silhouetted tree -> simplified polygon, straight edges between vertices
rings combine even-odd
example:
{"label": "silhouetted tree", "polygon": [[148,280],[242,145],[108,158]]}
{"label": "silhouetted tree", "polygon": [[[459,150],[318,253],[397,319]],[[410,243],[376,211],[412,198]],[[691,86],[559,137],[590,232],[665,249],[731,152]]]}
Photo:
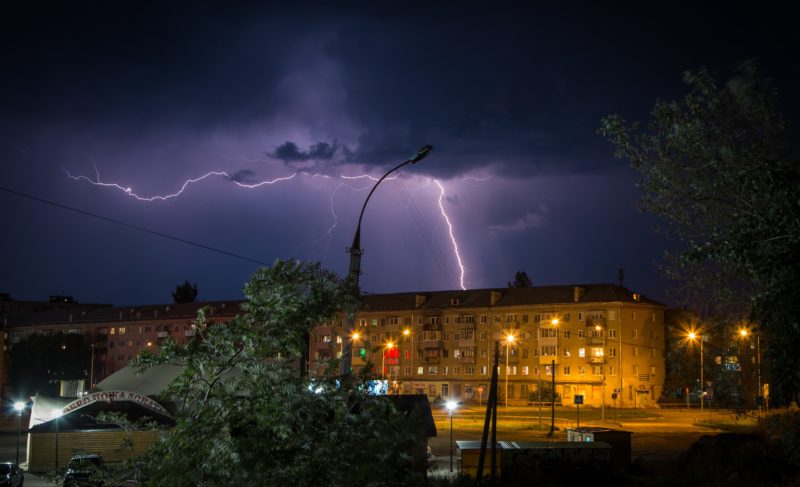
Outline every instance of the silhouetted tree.
{"label": "silhouetted tree", "polygon": [[81,334],[57,333],[52,335],[34,334],[28,335],[12,346],[9,352],[8,367],[9,384],[16,397],[25,398],[37,393],[52,395],[58,395],[61,380],[73,380],[88,379],[91,362],[91,349],[87,337]]}
{"label": "silhouetted tree", "polygon": [[177,285],[175,290],[172,294],[173,301],[176,303],[191,303],[196,301],[198,293],[197,284],[190,284],[187,279],[183,284]]}
{"label": "silhouetted tree", "polygon": [[153,485],[191,486],[200,485],[368,485],[393,486],[422,485],[425,473],[412,470],[410,451],[423,440],[411,419],[397,409],[390,397],[369,395],[366,376],[359,374],[341,381],[337,359],[322,359],[324,367],[313,381],[298,374],[296,358],[307,349],[309,329],[332,318],[353,300],[352,286],[316,264],[278,260],[272,267],[258,270],[246,287],[242,313],[222,326],[207,326],[202,311],[198,317],[198,335],[203,338],[183,345],[168,341],[156,356],[144,352],[137,360],[138,365],[181,364],[185,370],[167,389],[164,398],[186,405],[175,413],[176,424],[146,456]]}
{"label": "silhouetted tree", "polygon": [[733,78],[721,88],[707,71],[684,74],[691,93],[676,101],[657,101],[645,131],[636,124],[629,125],[618,115],[605,117],[600,130],[617,148],[617,155],[628,159],[641,176],[642,207],[667,221],[671,241],[683,242],[683,247],[667,258],[669,276],[682,281],[690,306],[697,303],[704,319],[710,315],[731,319],[745,318],[759,325],[774,370],[783,372],[772,377],[771,389],[781,404],[797,398],[800,391],[800,332],[800,224],[800,164],[792,150],[792,133],[776,109],[777,95],[767,80],[760,78],[754,63],[744,63],[737,68]]}
{"label": "silhouetted tree", "polygon": [[526,287],[532,287],[533,285],[532,281],[525,271],[516,271],[513,282],[509,282],[507,287],[515,287],[519,288]]}

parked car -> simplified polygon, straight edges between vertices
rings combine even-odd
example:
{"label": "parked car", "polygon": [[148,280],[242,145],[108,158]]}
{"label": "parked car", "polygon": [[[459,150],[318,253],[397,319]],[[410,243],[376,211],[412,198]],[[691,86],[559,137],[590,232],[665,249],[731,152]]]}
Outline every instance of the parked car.
{"label": "parked car", "polygon": [[102,485],[102,483],[92,479],[92,476],[97,472],[99,468],[103,466],[103,461],[101,456],[97,454],[80,454],[72,457],[68,463],[64,477],[63,486],[68,487],[87,486]]}
{"label": "parked car", "polygon": [[0,487],[22,487],[24,482],[24,474],[17,464],[10,462],[2,462],[0,465]]}

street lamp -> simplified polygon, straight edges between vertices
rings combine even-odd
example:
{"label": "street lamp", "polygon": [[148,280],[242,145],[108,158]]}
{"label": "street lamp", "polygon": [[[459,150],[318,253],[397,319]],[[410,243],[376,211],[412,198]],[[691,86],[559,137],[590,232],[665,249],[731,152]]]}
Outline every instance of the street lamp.
{"label": "street lamp", "polygon": [[62,409],[56,409],[51,411],[51,417],[55,419],[55,426],[56,430],[55,439],[55,468],[57,469],[59,468],[58,464],[59,454],[59,426],[60,418],[63,414]]}
{"label": "street lamp", "polygon": [[505,407],[508,408],[508,390],[509,368],[509,348],[511,344],[515,342],[515,338],[513,334],[510,333],[505,336],[506,342],[506,360],[505,383]]}
{"label": "street lamp", "polygon": [[[551,362],[551,427],[549,433],[546,435],[549,437],[553,437],[555,430],[555,386],[556,364],[555,357],[558,355],[555,355]],[[558,327],[559,321],[556,317],[551,320],[551,324]],[[557,354],[558,347],[556,345],[556,354]]]}
{"label": "street lamp", "polygon": [[388,342],[387,342],[383,351],[382,352],[382,365],[381,376],[382,380],[384,378],[385,370],[385,361],[386,355],[388,351],[393,349],[394,347],[394,343],[390,341]]}
{"label": "street lamp", "polygon": [[16,464],[19,465],[20,463],[20,447],[21,425],[21,418],[22,412],[26,406],[24,402],[18,401],[14,403],[14,408],[18,414],[18,430],[16,450]]}
{"label": "street lamp", "polygon": [[[361,270],[361,257],[363,253],[360,242],[361,225],[365,209],[372,195],[382,181],[390,174],[404,166],[410,164],[414,164],[425,158],[434,149],[429,145],[425,145],[412,157],[394,167],[385,173],[375,184],[370,191],[362,207],[351,247],[347,250],[350,255],[348,274],[349,279],[357,298],[360,293],[359,288],[359,281]],[[341,363],[341,374],[346,375],[350,374],[352,366],[352,346],[347,342],[343,355]],[[346,319],[346,327],[344,331],[346,335],[353,332],[354,327],[356,298],[348,307]]]}
{"label": "street lamp", "polygon": [[690,331],[687,336],[690,341],[694,342],[695,340],[699,340],[700,348],[700,409],[702,413],[704,406],[704,391],[703,350],[703,339],[702,335],[697,335],[694,331]]}
{"label": "street lamp", "polygon": [[601,420],[605,421],[605,382],[606,378],[605,363],[605,333],[600,325],[595,325],[595,331],[601,335],[601,345],[602,349],[601,352],[601,370],[602,374],[601,391]]}
{"label": "street lamp", "polygon": [[449,399],[446,403],[446,407],[449,413],[450,419],[450,472],[453,473],[453,423],[453,413],[457,406],[457,402]]}

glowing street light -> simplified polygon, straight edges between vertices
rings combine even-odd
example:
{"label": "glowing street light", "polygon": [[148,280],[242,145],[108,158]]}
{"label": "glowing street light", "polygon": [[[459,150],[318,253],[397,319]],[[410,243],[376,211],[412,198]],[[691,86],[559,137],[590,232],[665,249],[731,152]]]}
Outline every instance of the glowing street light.
{"label": "glowing street light", "polygon": [[385,348],[382,352],[382,363],[381,378],[384,378],[385,370],[385,363],[386,353],[394,348],[394,343],[390,341],[386,343]]}
{"label": "glowing street light", "polygon": [[51,417],[55,419],[56,434],[55,435],[55,468],[57,469],[59,468],[58,464],[59,452],[59,425],[60,417],[63,415],[63,411],[60,409],[56,409],[51,411]]}
{"label": "glowing street light", "polygon": [[[551,426],[550,430],[547,435],[549,437],[553,436],[555,432],[555,386],[556,364],[554,357],[551,362]],[[555,326],[558,326],[559,322],[558,318],[553,318],[550,323]]]}
{"label": "glowing street light", "polygon": [[[366,207],[372,195],[382,181],[393,172],[409,164],[414,164],[420,161],[429,155],[433,148],[431,145],[425,145],[417,151],[417,153],[410,158],[394,167],[388,171],[377,181],[368,194],[365,200],[360,213],[352,244],[348,250],[350,256],[348,274],[348,278],[357,298],[360,294],[359,287],[359,281],[361,270],[361,258],[363,251],[360,245],[361,225]],[[341,375],[346,375],[350,374],[352,366],[352,347],[350,343],[346,343],[343,351],[343,355],[341,363]],[[355,323],[355,300],[346,311],[345,335],[353,331]]]}
{"label": "glowing street light", "polygon": [[506,346],[506,356],[505,391],[505,407],[508,408],[508,389],[509,367],[509,348],[511,344],[515,342],[515,336],[510,333],[505,336]]}
{"label": "glowing street light", "polygon": [[410,351],[411,363],[412,379],[413,381],[414,362],[414,350],[412,330],[410,328],[406,328],[402,330],[403,336],[407,339],[411,341],[411,349]]}
{"label": "glowing street light", "polygon": [[602,373],[601,392],[601,420],[605,421],[605,384],[606,380],[605,359],[605,334],[602,329],[601,325],[595,325],[595,331],[600,333],[602,341],[601,342],[602,351],[601,352],[601,361],[602,359],[601,368]]}
{"label": "glowing street light", "polygon": [[700,349],[700,409],[702,413],[704,406],[704,395],[705,397],[704,388],[703,353],[703,339],[702,335],[697,335],[694,331],[690,331],[686,337],[692,342],[699,339]]}
{"label": "glowing street light", "polygon": [[446,409],[448,410],[450,418],[450,472],[453,473],[453,458],[454,457],[453,450],[453,411],[457,408],[458,402],[451,400],[446,401]]}
{"label": "glowing street light", "polygon": [[14,408],[18,414],[18,430],[16,450],[16,464],[19,465],[20,461],[20,447],[21,425],[21,419],[22,411],[25,409],[26,405],[24,402],[18,401],[14,403]]}

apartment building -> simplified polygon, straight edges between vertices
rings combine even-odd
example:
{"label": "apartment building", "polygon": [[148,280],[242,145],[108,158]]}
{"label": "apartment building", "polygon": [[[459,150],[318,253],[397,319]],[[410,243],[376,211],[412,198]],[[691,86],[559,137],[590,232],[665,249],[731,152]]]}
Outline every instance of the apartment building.
{"label": "apartment building", "polygon": [[[81,334],[87,337],[90,345],[90,356],[84,357],[91,372],[91,382],[97,383],[114,372],[124,367],[144,349],[155,352],[168,337],[178,343],[185,343],[196,335],[195,322],[198,310],[202,307],[207,308],[206,317],[210,323],[226,322],[240,312],[241,301],[222,301],[220,302],[183,303],[160,305],[115,307],[107,305],[87,306],[82,309],[55,309],[40,311],[9,313],[0,318],[3,332],[0,336],[3,351],[9,350],[24,337],[33,334],[49,335],[59,333]],[[6,352],[0,365],[0,376],[6,384],[5,369]]]}
{"label": "apartment building", "polygon": [[654,405],[661,393],[665,372],[664,349],[665,340],[664,305],[622,287],[608,284],[365,295],[356,316],[353,335],[345,337],[344,314],[316,328],[310,338],[310,372],[318,374],[326,359],[340,355],[344,339],[353,340],[353,368],[359,368],[369,361],[387,381],[389,389],[400,394],[425,393],[432,399],[437,397],[476,402],[487,398],[495,344],[499,347],[499,388],[501,403],[507,398],[510,405],[526,404],[537,399],[540,383],[551,383],[555,373],[555,389],[563,405],[573,405],[576,395],[583,396],[583,404],[592,406],[645,407]]}

